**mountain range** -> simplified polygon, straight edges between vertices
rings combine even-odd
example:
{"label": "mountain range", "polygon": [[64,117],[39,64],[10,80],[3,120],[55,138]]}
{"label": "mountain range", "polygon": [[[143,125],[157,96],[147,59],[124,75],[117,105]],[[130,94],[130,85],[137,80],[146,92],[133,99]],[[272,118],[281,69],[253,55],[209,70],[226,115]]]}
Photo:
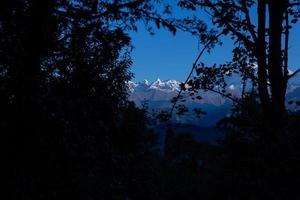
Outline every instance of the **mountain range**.
{"label": "mountain range", "polygon": [[[176,97],[180,89],[180,82],[175,80],[162,80],[158,78],[156,81],[152,82],[145,80],[141,82],[128,82],[129,92],[130,90],[129,100],[133,101],[137,106],[141,107],[146,105],[150,113],[153,112],[166,111],[170,111],[173,104],[171,102],[172,98]],[[187,94],[183,93],[185,101],[183,104],[191,110],[194,108],[200,108],[207,113],[198,119],[191,111],[183,116],[173,115],[172,122],[182,124],[197,124],[198,126],[207,127],[215,125],[217,121],[229,115],[232,102],[228,99],[224,98],[218,94],[208,91],[204,92],[199,92],[199,94],[202,98],[201,100],[193,99]],[[286,97],[287,101],[300,98],[300,78],[295,78],[288,87],[288,91]],[[233,96],[239,96],[241,93],[241,85],[239,80],[232,79],[229,83],[227,89]],[[298,108],[287,103],[288,108],[295,111]]]}

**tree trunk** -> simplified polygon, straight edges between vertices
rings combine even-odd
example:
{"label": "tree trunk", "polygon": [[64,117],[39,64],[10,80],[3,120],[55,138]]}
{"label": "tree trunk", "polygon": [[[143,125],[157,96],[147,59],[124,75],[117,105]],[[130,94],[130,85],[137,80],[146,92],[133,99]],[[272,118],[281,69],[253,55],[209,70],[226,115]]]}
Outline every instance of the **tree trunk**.
{"label": "tree trunk", "polygon": [[266,0],[258,0],[258,35],[256,43],[256,55],[258,62],[258,85],[259,95],[262,107],[262,109],[265,121],[269,118],[268,115],[270,111],[270,99],[268,89],[267,67],[266,45],[265,37],[266,33]]}
{"label": "tree trunk", "polygon": [[270,26],[269,37],[269,76],[271,87],[272,96],[271,115],[271,121],[275,129],[276,128],[280,128],[283,122],[283,116],[285,112],[285,83],[283,71],[282,44],[282,33],[283,29],[282,25],[283,21],[283,17],[285,2],[284,0],[280,0],[276,1],[269,1],[268,6],[269,4],[269,22]]}

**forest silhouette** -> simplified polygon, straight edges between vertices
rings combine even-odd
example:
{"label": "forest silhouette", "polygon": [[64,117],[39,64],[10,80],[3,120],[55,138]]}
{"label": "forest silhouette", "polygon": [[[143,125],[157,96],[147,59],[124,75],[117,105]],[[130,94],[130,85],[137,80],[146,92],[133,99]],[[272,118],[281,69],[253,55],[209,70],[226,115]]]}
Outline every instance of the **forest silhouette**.
{"label": "forest silhouette", "polygon": [[[179,0],[175,2],[178,8],[193,12],[204,9],[211,16],[214,28],[202,21],[201,16],[180,19],[171,17],[172,11],[165,1],[139,0],[0,0],[0,125],[4,190],[1,196],[5,199],[27,200],[38,199],[110,199],[115,200],[128,199],[159,200],[180,199],[277,200],[300,198],[298,187],[300,183],[300,150],[299,146],[300,118],[299,112],[287,110],[285,97],[289,80],[298,74],[299,70],[289,73],[289,45],[290,29],[296,25],[300,14],[298,1],[280,0]],[[198,90],[215,92],[233,101],[231,115],[218,123],[218,127],[224,131],[224,137],[217,145],[195,140],[190,134],[177,135],[171,127],[166,127],[163,154],[158,149],[159,137],[153,128],[153,120],[145,108],[139,108],[128,99],[129,91],[127,84],[133,77],[130,67],[132,63],[130,31],[136,30],[138,22],[143,22],[151,34],[154,27],[164,28],[174,34],[179,30],[188,32],[198,37],[204,51],[211,51],[221,43],[220,36],[231,37],[235,44],[232,54],[232,61],[221,65],[208,66],[201,61],[202,52],[191,69],[197,76],[189,76],[181,86],[181,91],[172,101],[174,109],[156,116],[160,121],[167,121],[175,109],[179,115],[188,111],[181,103],[183,90],[198,100],[202,98],[196,95]],[[232,97],[226,90],[226,78],[235,74],[241,77],[243,89],[241,97]],[[250,13],[254,8],[257,18],[256,24]],[[193,111],[201,115],[205,113],[200,108]],[[296,100],[288,103],[300,103]]]}

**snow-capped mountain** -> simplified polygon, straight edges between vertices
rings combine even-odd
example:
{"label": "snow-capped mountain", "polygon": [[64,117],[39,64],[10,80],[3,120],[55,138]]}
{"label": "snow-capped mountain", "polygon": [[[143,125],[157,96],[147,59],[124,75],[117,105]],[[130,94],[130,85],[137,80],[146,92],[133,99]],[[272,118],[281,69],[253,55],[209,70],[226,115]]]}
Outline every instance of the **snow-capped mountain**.
{"label": "snow-capped mountain", "polygon": [[[139,106],[147,105],[150,111],[159,111],[163,110],[167,111],[171,109],[172,105],[171,100],[176,97],[180,89],[180,82],[175,80],[162,80],[158,79],[151,83],[146,80],[137,83],[131,82],[128,83],[130,94],[129,99],[134,102]],[[200,107],[209,114],[199,119],[198,119],[188,114],[184,116],[174,116],[174,120],[178,123],[189,123],[193,124],[195,123],[205,125],[211,125],[228,114],[230,106],[230,102],[219,95],[211,92],[202,92],[200,95],[204,98],[200,100],[192,99],[187,93],[184,104],[191,109],[195,108]],[[229,89],[234,90],[234,86],[230,84]]]}
{"label": "snow-capped mountain", "polygon": [[139,91],[147,91],[149,87],[149,82],[146,80],[142,81],[144,82],[140,82],[136,83],[131,81],[128,82],[129,89],[131,93]]}
{"label": "snow-capped mountain", "polygon": [[[171,102],[172,98],[176,97],[180,89],[180,82],[175,80],[165,80],[157,79],[156,81],[152,82],[145,80],[141,82],[128,82],[128,85],[130,92],[129,100],[135,102],[137,106],[147,105],[150,112],[154,111],[169,111],[173,105]],[[210,126],[215,124],[219,120],[227,116],[230,112],[232,102],[215,93],[208,91],[204,92],[203,91],[198,94],[203,98],[200,100],[196,99],[192,99],[188,94],[182,93],[186,96],[184,104],[191,110],[194,108],[200,108],[208,114],[200,118],[196,118],[195,115],[189,114],[182,116],[178,116],[174,115],[174,120],[178,123],[184,123],[195,124],[203,126]],[[288,101],[292,99],[300,99],[300,81],[298,82],[296,78],[289,86],[286,99]],[[237,80],[233,80],[228,84],[227,91],[229,92],[234,96],[239,96],[241,92],[241,83]],[[294,110],[295,108],[288,104],[287,105],[289,109]]]}
{"label": "snow-capped mountain", "polygon": [[179,91],[180,86],[178,85],[181,83],[175,80],[171,80],[163,81],[158,78],[157,80],[152,83],[149,83],[149,81],[145,79],[144,81],[135,83],[135,82],[130,81],[129,84],[129,88],[131,92],[141,91],[145,91],[153,89],[154,90],[158,90],[162,91],[167,92]]}
{"label": "snow-capped mountain", "polygon": [[162,81],[158,78],[156,81],[151,84],[149,88],[151,89],[162,90],[160,91],[171,92],[176,91],[177,93],[180,89],[180,82],[176,81],[177,80],[172,80]]}
{"label": "snow-capped mountain", "polygon": [[[171,99],[177,95],[180,90],[180,86],[181,82],[174,80],[167,80],[165,81],[158,79],[150,84],[149,81],[145,80],[141,82],[133,83],[135,82],[128,82],[130,93],[130,100],[134,101],[138,106],[142,102],[147,101],[151,102],[156,101],[166,101],[170,104]],[[204,98],[200,100],[192,99],[188,93],[182,93],[185,97],[186,104],[192,104],[196,103],[205,104],[211,104],[217,106],[223,105],[227,101],[217,93],[207,91],[203,93],[203,91],[198,94]],[[236,85],[232,82],[227,88],[228,92],[232,93],[232,95],[237,96],[240,94],[241,86]]]}

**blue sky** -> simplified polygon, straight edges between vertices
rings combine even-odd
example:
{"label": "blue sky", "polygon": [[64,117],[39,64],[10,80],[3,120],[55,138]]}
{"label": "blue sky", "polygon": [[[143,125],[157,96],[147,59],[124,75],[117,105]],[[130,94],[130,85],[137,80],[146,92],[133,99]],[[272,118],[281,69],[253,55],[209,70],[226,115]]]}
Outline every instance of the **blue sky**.
{"label": "blue sky", "polygon": [[[146,79],[150,81],[154,81],[158,78],[165,80],[169,79],[173,79],[181,81],[185,79],[191,68],[192,64],[202,47],[198,43],[197,37],[185,32],[179,32],[174,36],[169,32],[167,30],[161,29],[155,31],[155,35],[150,35],[141,24],[138,31],[130,33],[132,39],[132,43],[134,47],[132,54],[133,62],[132,70],[135,75],[134,81],[140,81]],[[218,46],[209,54],[207,53],[203,55],[201,61],[209,64],[218,63],[223,63],[231,58],[232,41],[228,38],[222,38],[224,45],[222,46]],[[292,70],[300,66],[299,51],[300,53],[300,41],[299,37],[300,33],[300,26],[298,23],[291,33],[290,46],[290,65]]]}
{"label": "blue sky", "polygon": [[[157,30],[154,36],[150,35],[147,31],[141,29],[139,32],[131,34],[134,47],[132,56],[133,58],[133,62],[132,71],[134,72],[136,82],[145,79],[152,81],[158,78],[165,80],[168,79],[174,79],[183,81],[189,72],[190,69],[201,48],[196,37],[184,32],[179,32],[174,36],[169,32],[165,30]],[[210,56],[207,52],[203,57],[202,61],[208,63],[220,63],[224,62],[230,58],[231,54],[230,50],[232,45],[230,40],[226,40],[224,45],[220,49],[219,47],[214,50]]]}

